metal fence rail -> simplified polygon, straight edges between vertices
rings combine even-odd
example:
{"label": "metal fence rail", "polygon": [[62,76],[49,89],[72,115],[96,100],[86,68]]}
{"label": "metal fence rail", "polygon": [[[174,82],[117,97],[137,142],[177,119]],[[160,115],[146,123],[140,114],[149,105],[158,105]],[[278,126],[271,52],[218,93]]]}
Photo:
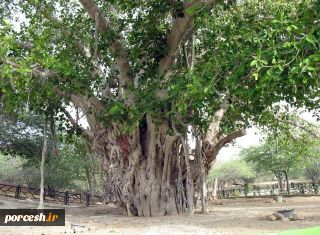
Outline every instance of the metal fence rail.
{"label": "metal fence rail", "polygon": [[[104,204],[104,197],[100,195],[92,195],[88,192],[84,192],[80,193],[81,192],[63,191],[65,192],[57,191],[53,191],[44,189],[44,201],[48,202],[59,203],[64,203],[65,205],[72,204],[84,204],[88,206],[96,204]],[[34,188],[23,187],[19,185],[0,184],[0,195],[10,197],[14,197],[18,199],[25,199],[27,198],[35,200],[40,200],[40,189]]]}

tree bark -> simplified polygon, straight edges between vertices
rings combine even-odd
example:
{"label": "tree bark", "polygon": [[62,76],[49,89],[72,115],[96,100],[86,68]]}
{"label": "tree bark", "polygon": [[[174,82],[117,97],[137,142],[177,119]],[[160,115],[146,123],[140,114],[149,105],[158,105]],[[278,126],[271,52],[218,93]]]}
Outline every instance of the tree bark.
{"label": "tree bark", "polygon": [[290,193],[290,189],[288,175],[286,171],[283,171],[283,173],[285,177],[287,190],[287,194],[289,195]]}
{"label": "tree bark", "polygon": [[[155,124],[155,120],[148,113],[141,122],[140,126],[130,134],[119,134],[120,126],[113,124],[103,132],[98,130],[94,133],[100,133],[93,144],[90,146],[95,146],[95,150],[101,161],[101,169],[104,173],[103,178],[105,194],[108,201],[116,202],[127,210],[128,215],[149,216],[156,216],[180,214],[184,213],[193,214],[195,210],[194,197],[201,194],[202,204],[202,211],[206,212],[206,197],[205,178],[207,170],[206,166],[208,159],[213,160],[215,156],[208,156],[203,154],[201,158],[190,159],[188,144],[185,137],[186,129],[184,126],[179,126],[179,132],[170,120],[164,120],[160,123]],[[213,153],[222,147],[219,141],[212,147]],[[199,145],[199,152],[204,153],[208,145],[204,146]],[[199,183],[199,179],[201,179],[201,187],[198,187]],[[222,141],[225,143],[224,136]],[[201,170],[196,169],[200,166]]]}
{"label": "tree bark", "polygon": [[46,119],[44,125],[43,142],[43,147],[41,159],[40,172],[40,198],[39,202],[38,209],[43,209],[44,207],[44,176],[45,160],[47,153],[47,121]]}
{"label": "tree bark", "polygon": [[275,173],[279,186],[280,193],[284,192],[283,191],[283,181],[282,172],[279,172]]}
{"label": "tree bark", "polygon": [[202,141],[198,140],[196,142],[196,158],[198,159],[199,163],[199,171],[200,169],[199,176],[199,186],[201,205],[201,213],[206,214],[207,212],[207,193],[206,176],[206,172],[204,164],[204,161],[202,153],[202,147],[201,142]]}
{"label": "tree bark", "polygon": [[218,199],[217,195],[218,185],[218,179],[216,178],[214,178],[213,189],[212,195],[213,199],[213,200],[217,200]]}

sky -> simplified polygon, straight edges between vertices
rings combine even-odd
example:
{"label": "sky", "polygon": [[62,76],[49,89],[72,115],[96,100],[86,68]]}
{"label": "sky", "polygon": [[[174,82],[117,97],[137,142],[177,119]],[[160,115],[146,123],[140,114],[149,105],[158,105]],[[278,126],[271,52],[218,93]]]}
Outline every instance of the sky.
{"label": "sky", "polygon": [[217,157],[217,162],[223,162],[232,160],[239,159],[239,155],[241,150],[245,148],[250,148],[248,147],[259,145],[262,137],[260,130],[256,127],[252,127],[252,128],[247,129],[247,133],[244,137],[237,138],[234,144],[229,144],[228,146],[221,149]]}

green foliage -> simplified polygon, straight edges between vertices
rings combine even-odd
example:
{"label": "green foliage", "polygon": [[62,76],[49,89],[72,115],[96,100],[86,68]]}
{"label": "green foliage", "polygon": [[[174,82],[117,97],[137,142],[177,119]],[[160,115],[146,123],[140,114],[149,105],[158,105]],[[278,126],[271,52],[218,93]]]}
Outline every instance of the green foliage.
{"label": "green foliage", "polygon": [[312,159],[314,154],[314,150],[318,143],[316,138],[310,135],[307,128],[303,130],[291,125],[283,125],[282,128],[278,126],[277,128],[268,132],[265,141],[262,145],[244,149],[241,154],[244,159],[254,165],[257,172],[271,172],[277,175],[284,171],[288,174],[290,174],[292,170],[299,171],[304,166],[308,159]]}
{"label": "green foliage", "polygon": [[254,180],[256,176],[256,172],[254,170],[249,164],[244,161],[240,160],[232,160],[215,166],[212,168],[208,176],[208,180],[209,182],[213,182],[214,178],[217,178],[220,185],[224,185],[226,183],[237,183],[242,182],[240,183],[246,184],[250,182],[252,183]]}
{"label": "green foliage", "polygon": [[[5,156],[1,155],[0,163],[3,168],[0,175],[0,181],[23,185],[38,188],[40,183],[40,170],[39,170],[43,140],[42,126],[43,118],[39,116],[29,114],[27,115],[21,114],[17,116],[5,114],[1,114],[0,119],[2,124],[0,127],[0,153],[7,155]],[[85,140],[76,137],[64,135],[64,138],[60,138],[62,143],[56,147],[60,149],[57,157],[52,152],[53,145],[51,135],[48,135],[48,154],[45,165],[45,186],[49,186],[57,190],[88,190],[86,170],[93,173],[90,177],[95,177],[96,173],[94,169],[98,169],[97,162],[93,158],[89,158],[85,145]]]}
{"label": "green foliage", "polygon": [[0,182],[5,183],[17,184],[21,184],[25,183],[24,180],[25,178],[24,173],[22,169],[23,161],[21,160],[22,159],[10,157],[12,156],[2,155],[0,152]]}
{"label": "green foliage", "polygon": [[320,142],[319,140],[315,143],[317,143],[309,153],[309,158],[307,162],[306,161],[305,166],[303,169],[304,176],[314,184],[320,184]]}
{"label": "green foliage", "polygon": [[42,118],[38,116],[29,114],[25,116],[26,115],[21,114],[17,116],[15,115],[11,115],[1,114],[0,117],[1,124],[0,127],[0,152],[14,156],[18,155],[25,158],[28,161],[33,162],[32,164],[39,162],[41,154],[43,140],[42,127]]}
{"label": "green foliage", "polygon": [[[71,142],[64,142],[61,150],[58,157],[51,157],[48,161],[46,165],[45,174],[45,180],[46,184],[51,186],[57,189],[61,189],[63,190],[67,189],[72,190],[88,190],[87,179],[85,169],[93,166],[94,164],[93,170],[98,168],[97,161],[92,163],[88,156],[85,146],[85,142],[80,138],[73,138]],[[95,177],[95,171],[92,177]]]}
{"label": "green foliage", "polygon": [[[83,151],[82,153],[78,150],[79,144],[65,144],[58,158],[48,158],[45,167],[45,187],[50,186],[51,189],[59,190],[88,191],[87,176],[86,177],[85,167],[93,167],[97,170],[97,161],[92,162],[87,157]],[[22,157],[18,156],[13,157],[9,155],[0,155],[0,182],[9,183],[16,185],[20,184],[29,187],[39,188],[40,182],[40,175],[39,164],[31,164],[31,162]],[[96,177],[97,172],[93,172],[93,177]],[[99,188],[94,188],[93,191],[99,191]]]}
{"label": "green foliage", "polygon": [[[228,133],[241,127],[250,125],[250,121],[272,123],[265,111],[276,102],[284,100],[295,106],[305,106],[310,109],[318,109],[320,55],[319,50],[319,1],[310,0],[288,1],[269,1],[248,0],[241,4],[226,5],[219,2],[213,10],[197,5],[188,9],[186,14],[194,14],[196,60],[192,72],[186,65],[182,51],[178,51],[170,75],[165,79],[158,72],[159,61],[168,53],[167,40],[171,27],[172,17],[183,17],[182,1],[143,1],[96,1],[103,12],[108,12],[108,19],[114,27],[113,31],[99,34],[99,62],[105,71],[102,77],[93,72],[97,68],[94,62],[94,22],[88,18],[78,1],[23,1],[4,1],[12,7],[2,9],[4,18],[0,24],[0,84],[4,97],[4,108],[9,109],[30,107],[31,111],[42,114],[57,113],[60,107],[69,106],[71,94],[91,96],[96,96],[106,107],[97,116],[107,120],[105,125],[115,122],[124,125],[123,131],[133,130],[148,112],[160,119],[181,115],[183,123],[191,123],[204,132],[206,131],[215,111],[219,108],[223,96],[229,93],[232,98],[232,104],[221,124],[221,129]],[[125,100],[119,98],[119,71],[115,63],[115,55],[108,46],[118,37],[124,35],[123,41],[131,69],[129,73],[133,77],[139,74],[139,86],[135,88],[130,83],[124,87],[135,95],[135,107],[126,107]],[[34,67],[54,71],[49,78],[38,78],[31,73]],[[25,19],[18,31],[12,24],[13,17],[18,11]],[[111,96],[102,96],[101,85],[106,79]],[[89,58],[84,56],[78,46],[79,41],[86,46],[91,54]],[[154,94],[161,88],[170,94],[163,100]],[[33,47],[29,50],[21,48],[17,42],[31,42]]]}
{"label": "green foliage", "polygon": [[313,159],[313,160],[308,162],[305,167],[304,170],[305,177],[309,180],[314,184],[320,184],[320,158],[318,155],[317,159]]}

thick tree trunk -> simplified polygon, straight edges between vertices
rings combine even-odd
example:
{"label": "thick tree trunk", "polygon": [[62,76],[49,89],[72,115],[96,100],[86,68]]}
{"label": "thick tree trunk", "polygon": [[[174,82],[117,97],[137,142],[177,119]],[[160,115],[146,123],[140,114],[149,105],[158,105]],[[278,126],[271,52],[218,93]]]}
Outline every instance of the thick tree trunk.
{"label": "thick tree trunk", "polygon": [[[198,182],[193,181],[202,179],[202,186],[205,186],[205,177],[208,171],[208,166],[210,163],[207,156],[203,154],[201,159],[190,159],[189,152],[189,148],[185,136],[186,131],[185,127],[180,126],[181,135],[174,126],[174,124],[167,121],[155,124],[150,115],[146,115],[145,119],[141,122],[139,127],[131,134],[121,134],[117,125],[112,125],[108,130],[102,131],[95,131],[100,134],[92,140],[96,152],[101,158],[100,166],[103,173],[103,179],[105,192],[107,200],[115,202],[127,209],[128,215],[149,216],[157,216],[179,214],[184,213],[193,214],[195,209],[194,199],[195,195],[202,195],[202,211],[206,212],[206,189],[202,187],[196,187]],[[217,144],[218,147],[213,146],[205,151],[202,147],[201,153],[214,153],[210,155],[210,161],[214,160],[218,151],[223,145]],[[201,170],[195,169],[203,164]],[[208,148],[208,142],[205,147]]]}
{"label": "thick tree trunk", "polygon": [[279,172],[275,173],[279,186],[280,193],[284,192],[283,191],[283,179],[282,172]]}
{"label": "thick tree trunk", "polygon": [[187,212],[192,213],[194,209],[193,200],[193,189],[194,187],[190,168],[188,149],[186,142],[183,143],[182,138],[174,134],[169,135],[169,123],[163,123],[157,127],[153,122],[151,117],[147,116],[144,124],[131,135],[123,135],[117,136],[116,127],[106,132],[101,138],[97,146],[97,150],[102,160],[101,166],[104,172],[108,173],[104,175],[105,189],[108,200],[117,202],[127,209],[128,215],[151,216],[167,215]]}
{"label": "thick tree trunk", "polygon": [[199,189],[200,193],[201,209],[201,213],[206,214],[207,212],[207,192],[206,177],[206,173],[202,151],[202,145],[200,140],[198,139],[196,142],[196,159],[198,160],[199,164],[199,174],[198,172],[199,178]]}
{"label": "thick tree trunk", "polygon": [[44,207],[44,174],[45,162],[45,158],[47,154],[47,122],[46,120],[44,125],[43,142],[43,147],[41,159],[40,170],[40,198],[39,202],[38,209],[43,209]]}

